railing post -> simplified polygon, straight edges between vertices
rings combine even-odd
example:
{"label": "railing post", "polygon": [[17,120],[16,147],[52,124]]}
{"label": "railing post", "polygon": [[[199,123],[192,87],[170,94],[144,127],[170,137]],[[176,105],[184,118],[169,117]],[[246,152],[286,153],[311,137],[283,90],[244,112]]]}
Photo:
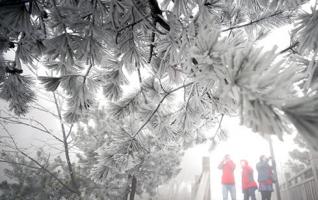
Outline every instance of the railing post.
{"label": "railing post", "polygon": [[312,168],[315,181],[316,187],[318,187],[318,176],[317,172],[318,160],[318,152],[312,149],[310,149],[310,156],[311,166]]}
{"label": "railing post", "polygon": [[277,170],[275,157],[272,141],[271,136],[268,136],[269,145],[270,149],[270,153],[272,158],[272,162],[274,174],[276,180],[275,184],[275,188],[276,192],[277,200],[282,200],[281,197],[281,193],[278,179]]}
{"label": "railing post", "polygon": [[211,188],[210,171],[210,158],[208,157],[203,157],[202,160],[202,172],[207,174],[208,178],[207,179],[208,185],[207,185],[204,197],[204,200],[210,200],[211,198]]}
{"label": "railing post", "polygon": [[200,200],[211,200],[211,196],[210,173],[210,161],[209,157],[203,157],[202,160],[202,171],[200,176],[197,176],[195,182],[192,186],[191,193],[192,191],[191,198],[191,199]]}

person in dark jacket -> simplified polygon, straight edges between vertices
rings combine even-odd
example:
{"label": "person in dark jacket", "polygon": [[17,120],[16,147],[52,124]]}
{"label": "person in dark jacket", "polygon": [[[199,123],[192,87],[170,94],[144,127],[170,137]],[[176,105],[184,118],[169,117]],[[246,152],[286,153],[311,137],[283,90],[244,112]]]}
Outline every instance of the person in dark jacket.
{"label": "person in dark jacket", "polygon": [[269,158],[265,158],[267,157],[263,155],[260,157],[260,161],[259,161],[256,166],[258,173],[259,191],[261,192],[262,200],[270,200],[271,198],[271,194],[273,191],[273,171],[272,166],[269,165]]}
{"label": "person in dark jacket", "polygon": [[242,188],[244,196],[244,200],[250,200],[248,199],[255,200],[256,200],[255,193],[256,188],[257,190],[257,184],[254,179],[253,173],[253,169],[251,168],[246,160],[241,160],[242,172]]}
{"label": "person in dark jacket", "polygon": [[234,177],[235,163],[231,160],[229,155],[227,154],[221,162],[218,167],[218,168],[222,170],[222,174],[223,196],[223,200],[228,200],[228,193],[230,193],[231,199],[232,200],[236,200],[236,194],[235,181]]}

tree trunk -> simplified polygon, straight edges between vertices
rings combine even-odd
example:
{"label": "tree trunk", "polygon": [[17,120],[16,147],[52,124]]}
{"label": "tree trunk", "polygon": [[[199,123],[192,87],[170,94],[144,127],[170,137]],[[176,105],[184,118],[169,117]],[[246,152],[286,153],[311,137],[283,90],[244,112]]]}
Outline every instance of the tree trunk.
{"label": "tree trunk", "polygon": [[136,177],[133,175],[132,178],[131,187],[130,196],[129,200],[134,200],[135,195],[136,191],[137,181]]}
{"label": "tree trunk", "polygon": [[128,198],[130,191],[130,185],[129,181],[130,181],[131,176],[129,173],[128,177],[126,189],[123,197],[123,200],[128,200]]}

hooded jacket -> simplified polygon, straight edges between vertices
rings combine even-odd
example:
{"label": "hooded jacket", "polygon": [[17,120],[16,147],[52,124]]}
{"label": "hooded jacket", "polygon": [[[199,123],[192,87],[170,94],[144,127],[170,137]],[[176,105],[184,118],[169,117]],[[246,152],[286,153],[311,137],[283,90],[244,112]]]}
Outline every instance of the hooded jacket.
{"label": "hooded jacket", "polygon": [[272,168],[267,162],[264,161],[260,161],[256,166],[258,173],[258,179],[259,183],[266,184],[268,184],[269,185],[273,183],[273,179]]}
{"label": "hooded jacket", "polygon": [[242,168],[242,189],[245,190],[249,189],[250,188],[257,188],[257,184],[254,179],[253,173],[253,169],[248,165],[247,161],[245,161],[246,165]]}

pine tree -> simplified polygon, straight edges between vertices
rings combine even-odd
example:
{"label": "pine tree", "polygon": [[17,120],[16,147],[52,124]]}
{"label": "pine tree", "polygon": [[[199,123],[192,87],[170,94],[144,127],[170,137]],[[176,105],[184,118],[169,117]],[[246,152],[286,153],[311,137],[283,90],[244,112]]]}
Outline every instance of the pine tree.
{"label": "pine tree", "polygon": [[[37,152],[36,158],[37,162],[41,163],[45,168],[40,167],[34,162],[17,153],[2,153],[1,157],[1,161],[4,161],[10,165],[10,168],[5,168],[5,174],[10,180],[9,182],[5,181],[0,183],[0,190],[1,192],[0,199],[13,200],[32,200],[55,199],[77,199],[77,195],[74,193],[69,191],[66,187],[62,185],[57,181],[56,177],[60,180],[67,182],[67,173],[62,169],[66,169],[66,163],[62,161],[60,157],[57,157],[51,162],[46,154],[42,149]],[[48,174],[46,170],[52,171],[54,177],[50,174]]]}
{"label": "pine tree", "polygon": [[[77,127],[77,131],[74,131],[71,136],[73,141],[71,144],[77,148],[78,161],[71,164],[72,173],[70,173],[68,163],[58,156],[54,157],[48,155],[41,149],[37,152],[36,157],[32,157],[26,154],[23,150],[16,146],[14,140],[8,131],[7,132],[13,143],[13,148],[6,139],[3,142],[7,148],[3,148],[0,158],[0,162],[9,164],[9,167],[5,170],[10,182],[5,181],[0,184],[0,190],[4,194],[0,197],[7,199],[57,199],[61,198],[70,199],[94,199],[98,200],[109,199],[133,199],[135,195],[140,195],[146,193],[151,195],[155,195],[155,191],[158,186],[166,182],[178,174],[180,162],[182,156],[183,148],[174,143],[167,143],[163,146],[163,141],[159,141],[150,136],[144,138],[147,143],[147,148],[152,149],[153,153],[145,152],[134,153],[132,156],[127,148],[127,152],[114,152],[114,143],[119,143],[117,132],[111,128],[116,128],[115,121],[107,118],[106,110],[95,107],[83,117]],[[72,182],[73,177],[76,181],[76,189]],[[137,157],[139,162],[134,161]],[[17,151],[13,151],[15,147]],[[79,196],[77,192],[81,192]]]}
{"label": "pine tree", "polygon": [[[139,143],[132,138],[126,130],[118,128],[116,124],[118,122],[108,117],[105,109],[98,108],[94,108],[86,115],[82,119],[77,132],[73,132],[74,144],[83,152],[78,154],[79,158],[80,174],[87,174],[91,179],[91,184],[99,185],[92,187],[85,187],[86,193],[101,199],[107,197],[110,199],[126,199],[129,195],[131,200],[135,194],[147,193],[153,196],[157,187],[166,182],[179,173],[179,166],[183,148],[172,142],[161,141],[149,134],[142,139],[143,143]],[[104,188],[105,192],[93,191],[97,188]],[[120,122],[126,125],[132,125],[124,121]]]}
{"label": "pine tree", "polygon": [[286,164],[290,170],[288,171],[290,172],[285,172],[285,176],[287,177],[291,177],[292,174],[296,174],[300,172],[305,169],[311,165],[309,149],[309,147],[306,141],[300,135],[296,135],[294,139],[295,144],[297,144],[297,148],[294,149],[289,152],[290,159],[288,160]]}
{"label": "pine tree", "polygon": [[[312,9],[308,12],[302,11],[302,5],[309,2],[305,0],[188,0],[164,0],[160,4],[155,0],[68,0],[0,0],[0,97],[9,102],[9,108],[19,115],[25,115],[36,98],[35,82],[41,82],[47,90],[63,92],[66,104],[63,110],[63,122],[72,123],[82,123],[83,117],[102,102],[106,102],[108,114],[104,117],[105,121],[111,119],[108,130],[112,143],[101,144],[94,173],[107,179],[106,173],[109,167],[120,166],[120,171],[125,171],[142,163],[145,155],[155,156],[158,148],[162,148],[171,143],[177,146],[174,151],[185,148],[195,142],[206,139],[200,132],[202,126],[216,121],[219,116],[230,115],[240,115],[241,123],[262,134],[274,134],[281,138],[293,125],[313,147],[318,147],[317,122],[317,35],[318,27],[316,3],[312,5]],[[268,52],[257,46],[260,40],[273,30],[291,22],[293,26],[290,37],[291,45],[280,51],[274,48]],[[131,179],[135,183],[136,175],[132,173],[121,180]],[[8,54],[14,54],[14,59],[8,60]],[[129,90],[134,83],[138,87]],[[45,73],[38,75],[42,69]]]}

